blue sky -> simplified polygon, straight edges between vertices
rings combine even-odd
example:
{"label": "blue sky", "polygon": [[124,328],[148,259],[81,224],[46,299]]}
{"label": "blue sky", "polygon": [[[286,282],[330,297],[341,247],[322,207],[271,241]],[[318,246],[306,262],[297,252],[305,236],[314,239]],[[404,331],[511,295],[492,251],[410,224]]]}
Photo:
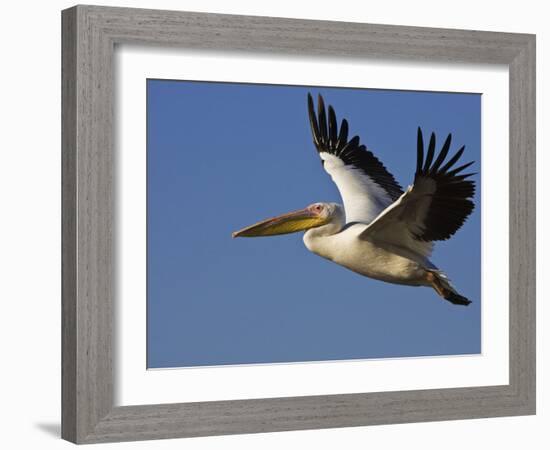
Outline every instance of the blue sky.
{"label": "blue sky", "polygon": [[348,118],[351,135],[359,134],[363,143],[377,155],[404,188],[412,182],[416,161],[416,129],[420,125],[426,135],[434,130],[440,147],[449,131],[453,133],[451,152],[466,144],[464,161],[475,160],[475,171],[480,172],[481,95],[462,94],[157,80],[147,80],[147,351],[149,368],[463,354],[481,352],[480,243],[480,180],[476,174],[476,209],[463,228],[449,241],[437,243],[431,260],[449,275],[459,292],[474,302],[467,307],[453,305],[439,298],[432,289],[392,285],[363,277],[308,252],[302,242],[302,233],[265,238],[231,239],[231,232],[262,219],[322,201],[340,201],[338,190],[323,170],[313,145],[307,115],[306,92],[321,93],[327,104],[332,104],[339,119]]}

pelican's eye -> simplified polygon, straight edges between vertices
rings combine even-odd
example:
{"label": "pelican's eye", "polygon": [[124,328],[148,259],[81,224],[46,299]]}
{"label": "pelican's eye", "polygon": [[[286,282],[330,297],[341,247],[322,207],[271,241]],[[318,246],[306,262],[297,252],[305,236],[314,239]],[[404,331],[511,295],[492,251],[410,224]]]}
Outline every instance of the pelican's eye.
{"label": "pelican's eye", "polygon": [[313,208],[312,208],[314,212],[319,213],[323,211],[323,205],[317,204],[313,205]]}

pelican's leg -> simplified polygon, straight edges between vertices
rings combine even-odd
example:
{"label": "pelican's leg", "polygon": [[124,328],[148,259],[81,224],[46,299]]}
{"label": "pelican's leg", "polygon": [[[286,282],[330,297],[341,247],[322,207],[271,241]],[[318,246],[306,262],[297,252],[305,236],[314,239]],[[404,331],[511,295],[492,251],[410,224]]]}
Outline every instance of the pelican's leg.
{"label": "pelican's leg", "polygon": [[469,305],[471,301],[457,293],[452,287],[446,278],[442,279],[437,273],[429,270],[427,270],[425,276],[428,283],[439,295],[451,303],[465,306]]}
{"label": "pelican's leg", "polygon": [[447,290],[443,287],[434,273],[430,271],[426,271],[426,279],[428,282],[438,294],[440,296],[444,298],[445,298],[449,291]]}

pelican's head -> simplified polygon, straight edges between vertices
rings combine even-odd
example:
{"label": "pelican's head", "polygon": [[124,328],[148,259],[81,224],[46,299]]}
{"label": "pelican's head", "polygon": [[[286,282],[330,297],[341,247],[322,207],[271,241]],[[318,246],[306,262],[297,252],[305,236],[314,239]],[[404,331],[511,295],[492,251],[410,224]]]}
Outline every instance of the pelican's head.
{"label": "pelican's head", "polygon": [[336,225],[339,228],[333,232],[339,231],[343,223],[343,208],[339,205],[335,203],[314,203],[306,208],[281,215],[273,218],[267,219],[232,233],[232,237],[251,237],[268,236],[285,234],[308,230],[310,229],[324,227],[328,225],[332,228]]}

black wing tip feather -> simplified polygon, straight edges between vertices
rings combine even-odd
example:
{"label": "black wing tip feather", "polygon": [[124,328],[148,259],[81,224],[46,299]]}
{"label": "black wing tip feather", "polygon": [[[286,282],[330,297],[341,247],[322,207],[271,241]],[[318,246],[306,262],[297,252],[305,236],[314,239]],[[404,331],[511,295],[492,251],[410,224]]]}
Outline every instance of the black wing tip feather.
{"label": "black wing tip feather", "polygon": [[433,133],[430,139],[430,147],[425,161],[423,157],[423,151],[420,147],[423,141],[421,128],[418,128],[417,171],[415,177],[415,183],[421,179],[430,179],[436,182],[436,189],[432,196],[432,205],[426,217],[424,231],[415,237],[424,241],[445,240],[451,237],[464,223],[466,219],[472,212],[474,208],[473,198],[475,193],[475,182],[469,178],[476,173],[460,173],[465,169],[471,166],[476,161],[471,161],[458,167],[454,167],[464,152],[466,146],[463,146],[441,167],[447,157],[453,135],[448,135],[434,163],[435,150],[431,151],[433,141],[433,148],[435,148],[435,137]]}
{"label": "black wing tip feather", "polygon": [[352,165],[362,170],[376,183],[386,191],[392,200],[396,200],[403,192],[402,188],[373,153],[360,143],[358,135],[348,139],[349,126],[347,120],[343,119],[339,126],[334,108],[328,104],[328,123],[325,102],[321,94],[318,94],[318,104],[316,112],[312,94],[308,92],[307,99],[309,116],[314,145],[319,153],[325,152],[338,157],[347,165]]}
{"label": "black wing tip feather", "polygon": [[[434,163],[433,158],[435,155],[435,135],[432,131],[430,139],[430,143],[426,159],[423,158],[423,140],[421,128],[418,126],[417,171],[416,176],[427,175],[455,175],[475,163],[475,161],[471,161],[457,168],[453,168],[453,167],[460,158],[465,150],[465,146],[462,146],[446,163],[443,167],[440,167],[445,160],[451,145],[452,134],[449,133]],[[433,156],[429,154],[433,152]],[[449,171],[452,167],[453,170]]]}

